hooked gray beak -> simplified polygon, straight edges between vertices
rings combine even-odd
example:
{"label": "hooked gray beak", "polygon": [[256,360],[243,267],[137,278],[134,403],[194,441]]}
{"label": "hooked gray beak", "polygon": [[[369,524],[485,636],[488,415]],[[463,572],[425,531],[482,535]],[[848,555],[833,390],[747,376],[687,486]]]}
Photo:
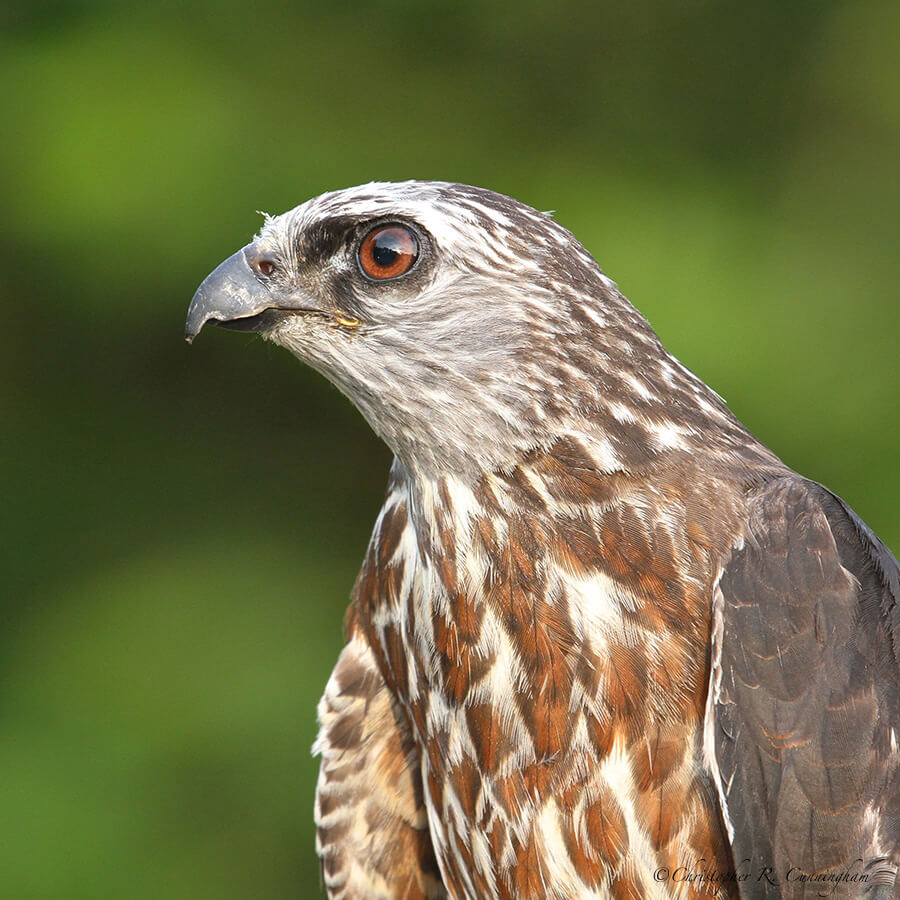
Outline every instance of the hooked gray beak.
{"label": "hooked gray beak", "polygon": [[207,322],[230,329],[248,331],[266,331],[285,317],[297,312],[320,312],[310,297],[270,289],[257,276],[250,263],[259,257],[258,248],[252,242],[227,259],[208,275],[197,290],[189,307],[185,329],[185,338],[190,344]]}

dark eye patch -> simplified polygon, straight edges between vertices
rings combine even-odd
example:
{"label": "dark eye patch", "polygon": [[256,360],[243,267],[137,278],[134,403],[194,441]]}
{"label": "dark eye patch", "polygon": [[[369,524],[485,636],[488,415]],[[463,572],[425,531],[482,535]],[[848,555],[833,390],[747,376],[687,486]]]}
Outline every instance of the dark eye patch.
{"label": "dark eye patch", "polygon": [[300,260],[309,264],[327,260],[352,243],[358,230],[359,220],[349,216],[335,216],[321,219],[304,229],[298,239],[297,253]]}

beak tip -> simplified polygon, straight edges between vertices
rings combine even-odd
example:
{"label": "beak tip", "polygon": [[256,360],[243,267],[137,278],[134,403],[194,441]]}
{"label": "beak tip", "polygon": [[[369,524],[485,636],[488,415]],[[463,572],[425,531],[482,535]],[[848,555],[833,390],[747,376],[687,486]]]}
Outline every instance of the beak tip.
{"label": "beak tip", "polygon": [[188,344],[192,344],[194,340],[200,332],[207,320],[207,316],[204,310],[200,309],[197,300],[197,295],[195,295],[190,307],[184,328],[184,339]]}

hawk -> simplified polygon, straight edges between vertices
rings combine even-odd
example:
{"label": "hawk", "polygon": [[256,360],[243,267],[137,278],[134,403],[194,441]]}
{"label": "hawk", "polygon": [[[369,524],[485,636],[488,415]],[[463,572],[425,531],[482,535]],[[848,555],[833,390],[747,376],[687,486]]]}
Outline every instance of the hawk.
{"label": "hawk", "polygon": [[900,786],[898,779],[900,568],[886,547],[838,496],[789,469],[733,416],[719,396],[676,360],[574,236],[547,215],[494,192],[449,182],[376,183],[322,195],[265,222],[258,236],[209,274],[192,300],[185,330],[190,341],[206,323],[262,334],[323,374],[347,395],[395,454],[387,491],[346,618],[346,642],[319,706],[321,765],[314,813],[325,884],[330,898],[521,900],[584,898],[899,896]]}

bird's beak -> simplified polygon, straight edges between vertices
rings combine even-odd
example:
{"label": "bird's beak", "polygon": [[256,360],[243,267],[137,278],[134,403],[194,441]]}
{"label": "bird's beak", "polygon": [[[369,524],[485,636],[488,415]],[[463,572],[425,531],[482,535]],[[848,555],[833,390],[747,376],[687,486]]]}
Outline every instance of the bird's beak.
{"label": "bird's beak", "polygon": [[185,329],[185,338],[190,344],[207,322],[227,328],[248,331],[267,331],[287,315],[297,312],[319,312],[311,298],[305,294],[289,293],[267,287],[257,276],[250,264],[259,250],[252,242],[227,259],[208,275],[197,290],[189,307]]}

